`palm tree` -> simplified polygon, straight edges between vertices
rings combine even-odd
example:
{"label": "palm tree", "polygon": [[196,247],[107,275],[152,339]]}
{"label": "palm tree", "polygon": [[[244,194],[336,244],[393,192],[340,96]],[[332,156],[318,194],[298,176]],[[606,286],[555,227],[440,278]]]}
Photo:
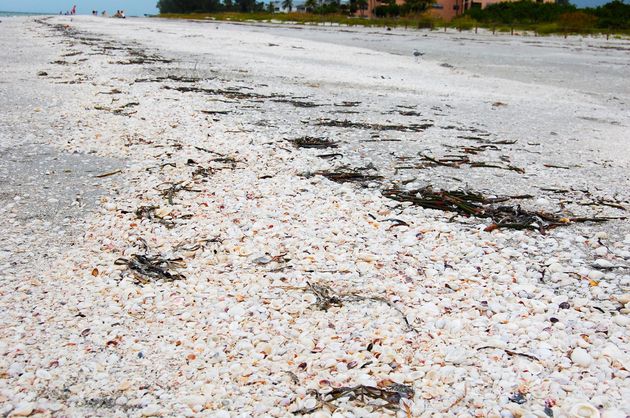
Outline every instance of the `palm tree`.
{"label": "palm tree", "polygon": [[315,0],[306,0],[305,4],[304,5],[307,11],[312,12],[317,6],[317,1]]}
{"label": "palm tree", "polygon": [[361,12],[361,16],[364,17],[364,11],[367,9],[368,5],[368,1],[366,0],[357,0],[357,4]]}
{"label": "palm tree", "polygon": [[282,5],[283,9],[287,9],[290,13],[292,11],[293,3],[293,1],[291,0],[283,0]]}

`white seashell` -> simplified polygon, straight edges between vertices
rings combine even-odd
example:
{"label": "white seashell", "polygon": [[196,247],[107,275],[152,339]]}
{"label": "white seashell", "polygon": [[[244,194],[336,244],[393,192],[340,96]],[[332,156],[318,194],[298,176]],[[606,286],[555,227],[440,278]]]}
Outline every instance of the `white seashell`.
{"label": "white seashell", "polygon": [[147,417],[154,416],[161,416],[162,414],[160,407],[157,405],[153,404],[147,406],[140,411],[141,416]]}
{"label": "white seashell", "polygon": [[460,347],[451,347],[446,350],[447,353],[444,359],[447,363],[448,362],[455,364],[460,364],[466,360],[468,356],[468,352],[464,348]]}
{"label": "white seashell", "polygon": [[162,218],[163,218],[169,215],[172,211],[172,209],[167,207],[161,207],[157,209],[154,212],[157,217]]}
{"label": "white seashell", "polygon": [[18,404],[11,412],[9,416],[28,416],[33,412],[34,408],[34,404],[29,402],[25,402]]}
{"label": "white seashell", "polygon": [[615,344],[609,343],[604,348],[601,352],[602,356],[606,357],[621,364],[626,370],[630,370],[630,358],[619,349]]}
{"label": "white seashell", "polygon": [[600,413],[597,408],[588,403],[579,403],[575,405],[571,408],[569,412],[570,416],[577,418],[600,418]]}
{"label": "white seashell", "polygon": [[272,257],[265,255],[266,256],[262,256],[255,259],[252,261],[256,264],[260,264],[263,265],[268,264],[273,260]]}
{"label": "white seashell", "polygon": [[593,264],[595,266],[599,268],[610,268],[614,266],[611,262],[605,259],[596,259]]}
{"label": "white seashell", "polygon": [[303,403],[303,408],[307,409],[311,409],[316,407],[317,405],[317,400],[313,398],[308,398],[310,399],[306,399]]}
{"label": "white seashell", "polygon": [[630,316],[622,314],[614,316],[613,318],[613,322],[620,326],[625,327],[629,327],[630,325]]}
{"label": "white seashell", "polygon": [[205,403],[205,399],[203,396],[195,395],[190,395],[184,397],[180,399],[180,401],[188,406],[192,409],[194,406],[198,405],[202,405]]}
{"label": "white seashell", "polygon": [[573,363],[581,367],[589,367],[593,361],[593,359],[587,351],[582,348],[578,347],[573,350],[570,357]]}

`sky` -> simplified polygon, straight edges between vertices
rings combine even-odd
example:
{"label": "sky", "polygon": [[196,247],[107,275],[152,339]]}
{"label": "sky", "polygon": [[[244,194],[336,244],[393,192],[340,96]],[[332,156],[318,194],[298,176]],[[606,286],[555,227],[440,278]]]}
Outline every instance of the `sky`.
{"label": "sky", "polygon": [[[90,14],[92,10],[98,10],[100,11],[107,10],[111,15],[114,10],[123,9],[129,15],[156,14],[158,11],[156,7],[157,0],[0,0],[0,11],[31,12],[48,12],[55,13],[71,9],[72,5],[76,3],[79,14]],[[591,7],[607,3],[610,0],[569,0],[578,7]],[[293,3],[302,3],[298,0]]]}
{"label": "sky", "polygon": [[119,9],[123,9],[127,15],[131,15],[156,14],[158,11],[156,5],[158,0],[0,0],[0,11],[59,13],[59,11],[66,11],[71,9],[74,4],[77,4],[77,14],[90,14],[92,10],[99,10],[99,12],[106,10],[111,14]]}

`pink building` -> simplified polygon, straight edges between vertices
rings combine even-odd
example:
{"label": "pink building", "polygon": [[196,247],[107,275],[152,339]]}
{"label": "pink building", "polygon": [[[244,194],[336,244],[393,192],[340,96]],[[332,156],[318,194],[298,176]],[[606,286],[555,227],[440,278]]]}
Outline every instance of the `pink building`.
{"label": "pink building", "polygon": [[[506,2],[519,1],[517,0],[436,0],[430,13],[447,21],[449,21],[456,17],[462,15],[467,10],[474,8],[484,8],[491,4],[502,2]],[[556,0],[535,0],[539,3],[552,3]]]}
{"label": "pink building", "polygon": [[[370,18],[376,17],[374,13],[374,9],[379,6],[389,4],[384,0],[383,1],[377,0],[367,0],[367,5],[366,9],[362,10],[357,10],[355,16],[365,17]],[[397,5],[401,6],[405,4],[405,0],[396,0]]]}

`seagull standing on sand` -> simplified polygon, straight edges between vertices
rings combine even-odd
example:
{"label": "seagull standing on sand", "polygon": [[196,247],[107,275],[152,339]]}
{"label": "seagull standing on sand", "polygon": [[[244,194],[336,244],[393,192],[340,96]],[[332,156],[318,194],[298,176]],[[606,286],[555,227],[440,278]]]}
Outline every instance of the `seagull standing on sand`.
{"label": "seagull standing on sand", "polygon": [[416,49],[414,49],[413,55],[416,59],[417,60],[426,53],[421,52]]}

